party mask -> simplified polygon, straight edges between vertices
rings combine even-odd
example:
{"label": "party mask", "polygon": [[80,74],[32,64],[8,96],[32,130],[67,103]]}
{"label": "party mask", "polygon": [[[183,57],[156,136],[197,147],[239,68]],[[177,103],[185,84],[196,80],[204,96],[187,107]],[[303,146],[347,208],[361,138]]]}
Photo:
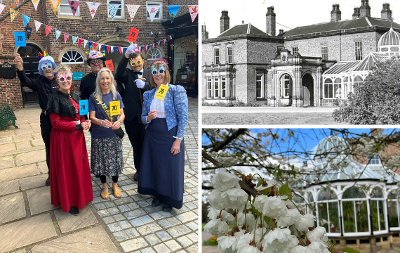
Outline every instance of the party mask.
{"label": "party mask", "polygon": [[140,65],[142,63],[143,59],[139,60],[135,62],[134,59],[132,59],[130,60],[130,64],[131,66]]}
{"label": "party mask", "polygon": [[91,64],[96,66],[97,65],[102,65],[103,63],[103,61],[99,59],[93,59],[95,60],[91,60],[90,63]]}
{"label": "party mask", "polygon": [[41,64],[41,68],[44,72],[44,70],[53,68],[52,64],[50,63],[45,63]]}
{"label": "party mask", "polygon": [[58,78],[60,82],[63,82],[72,80],[72,77],[71,72],[58,72]]}
{"label": "party mask", "polygon": [[152,70],[152,72],[151,72],[153,76],[156,75],[160,75],[165,74],[165,66],[163,65],[159,65],[158,68],[158,72],[157,69],[153,67]]}

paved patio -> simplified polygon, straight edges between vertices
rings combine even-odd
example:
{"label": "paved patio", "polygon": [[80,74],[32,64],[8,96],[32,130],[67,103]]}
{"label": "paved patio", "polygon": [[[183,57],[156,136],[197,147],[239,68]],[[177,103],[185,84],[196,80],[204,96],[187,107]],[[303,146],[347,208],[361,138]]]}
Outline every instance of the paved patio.
{"label": "paved patio", "polygon": [[[126,134],[123,140],[123,153],[125,161],[124,171],[119,180],[119,184],[123,197],[117,200],[111,193],[109,200],[104,200],[100,197],[101,183],[99,179],[92,177],[94,200],[84,208],[78,216],[73,216],[53,207],[50,202],[50,187],[43,186],[47,176],[47,168],[45,162],[44,144],[41,137],[39,120],[40,110],[38,106],[30,106],[15,112],[19,129],[15,129],[11,126],[0,131],[0,234],[2,238],[0,242],[0,252],[39,252],[140,252],[144,253],[159,252],[198,252],[198,114],[198,99],[189,98],[189,119],[185,134],[185,183],[184,204],[181,210],[174,209],[170,212],[163,212],[160,207],[155,208],[151,206],[151,197],[137,194],[137,185],[133,180],[134,169],[133,164],[132,148]],[[88,151],[90,158],[90,133],[85,133]],[[112,181],[108,179],[110,188]]]}

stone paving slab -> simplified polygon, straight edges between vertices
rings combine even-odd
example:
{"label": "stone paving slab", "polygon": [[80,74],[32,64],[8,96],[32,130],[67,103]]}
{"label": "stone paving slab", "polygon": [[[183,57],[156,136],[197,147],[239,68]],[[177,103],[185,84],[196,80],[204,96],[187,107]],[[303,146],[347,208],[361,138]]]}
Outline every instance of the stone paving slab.
{"label": "stone paving slab", "polygon": [[18,193],[11,194],[1,197],[0,198],[0,224],[4,223],[21,218],[26,216],[25,206],[22,193],[20,192]]}
{"label": "stone paving slab", "polygon": [[53,223],[51,219],[50,214],[43,214],[34,217],[28,218],[23,220],[0,226],[0,235],[2,235],[2,240],[0,240],[0,253],[6,252],[15,249],[19,248],[51,238],[57,236]]}
{"label": "stone paving slab", "polygon": [[45,151],[43,148],[42,150],[38,150],[30,152],[18,154],[15,159],[16,159],[16,166],[22,166],[20,165],[30,164],[46,160],[46,156]]}
{"label": "stone paving slab", "polygon": [[53,210],[58,208],[60,207],[55,207],[51,205],[50,192],[50,188],[49,186],[45,186],[43,187],[34,189],[26,191],[28,199],[31,214],[33,215],[41,213],[46,211]]}
{"label": "stone paving slab", "polygon": [[10,168],[14,167],[14,160],[12,156],[3,156],[5,157],[0,157],[0,172],[1,174],[1,170],[6,168]]}
{"label": "stone paving slab", "polygon": [[0,182],[5,182],[13,180],[31,176],[38,175],[40,174],[39,170],[36,164],[29,164],[31,165],[27,165],[19,167],[9,168],[0,170]]}
{"label": "stone paving slab", "polygon": [[0,185],[0,196],[6,195],[11,193],[18,192],[19,190],[20,185],[18,180],[14,180],[10,181],[2,182]]}
{"label": "stone paving slab", "polygon": [[14,151],[16,150],[16,146],[15,143],[8,143],[6,144],[0,145],[0,153],[5,153],[9,152]]}
{"label": "stone paving slab", "polygon": [[45,182],[48,177],[48,174],[40,174],[40,175],[19,179],[19,183],[21,188],[21,190],[25,190],[35,188],[41,187],[45,185]]}
{"label": "stone paving slab", "polygon": [[93,225],[98,223],[98,222],[90,207],[86,206],[84,209],[80,210],[80,212],[78,216],[74,216],[69,213],[64,212],[60,209],[54,211],[54,213],[58,222],[58,224],[62,233],[66,233],[82,228]]}
{"label": "stone paving slab", "polygon": [[47,242],[34,246],[31,251],[33,253],[51,253],[55,252],[60,253],[102,253],[100,252],[108,253],[119,252],[117,248],[108,237],[106,232],[101,226],[97,226],[82,231]]}

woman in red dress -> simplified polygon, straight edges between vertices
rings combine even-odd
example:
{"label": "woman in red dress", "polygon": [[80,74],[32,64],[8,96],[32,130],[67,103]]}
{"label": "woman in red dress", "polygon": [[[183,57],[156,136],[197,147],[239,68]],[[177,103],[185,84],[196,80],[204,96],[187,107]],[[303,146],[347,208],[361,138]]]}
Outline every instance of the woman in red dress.
{"label": "woman in red dress", "polygon": [[79,214],[79,209],[83,209],[85,205],[93,200],[93,196],[90,169],[83,130],[90,129],[90,121],[85,121],[84,116],[79,116],[79,97],[70,91],[72,80],[72,72],[68,67],[60,65],[56,70],[56,78],[59,85],[59,90],[49,98],[47,109],[53,127],[51,133],[51,140],[50,147],[52,151],[50,156],[51,202],[53,206],[60,206],[64,212],[69,212],[75,215]]}

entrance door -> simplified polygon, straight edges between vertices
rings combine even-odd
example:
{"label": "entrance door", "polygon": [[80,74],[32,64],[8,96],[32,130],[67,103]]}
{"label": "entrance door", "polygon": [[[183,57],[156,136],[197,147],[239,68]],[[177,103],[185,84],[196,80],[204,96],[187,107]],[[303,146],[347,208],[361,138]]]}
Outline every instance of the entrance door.
{"label": "entrance door", "polygon": [[[25,47],[21,47],[17,50],[23,60],[23,67],[25,71],[26,76],[31,79],[35,79],[39,77],[38,65],[39,61],[38,53],[43,53],[40,48],[35,45],[29,44]],[[23,99],[23,106],[31,104],[38,104],[39,100],[37,92],[32,90],[27,87],[21,87],[21,91]]]}
{"label": "entrance door", "polygon": [[314,106],[314,98],[313,79],[311,75],[309,74],[305,74],[302,80],[303,94],[303,105],[306,106]]}

